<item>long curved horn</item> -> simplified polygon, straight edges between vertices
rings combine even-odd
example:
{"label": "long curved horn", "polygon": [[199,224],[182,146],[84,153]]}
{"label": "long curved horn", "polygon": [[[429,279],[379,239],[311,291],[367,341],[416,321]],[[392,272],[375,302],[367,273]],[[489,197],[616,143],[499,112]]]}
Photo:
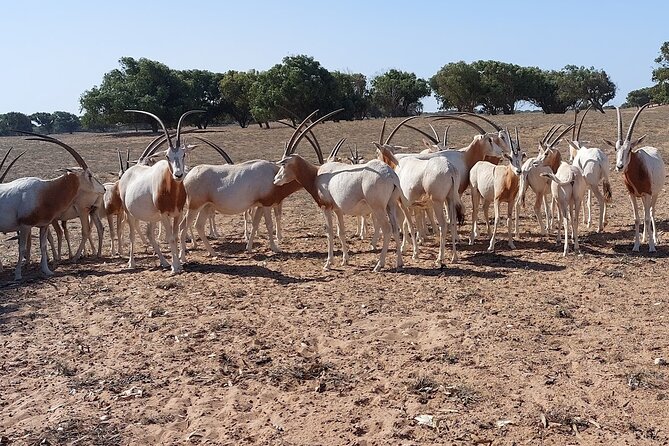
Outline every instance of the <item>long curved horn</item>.
{"label": "long curved horn", "polygon": [[[345,109],[341,108],[324,115],[313,122],[301,132],[293,142],[292,146],[289,144],[289,153],[292,154],[298,145],[302,138],[306,136],[310,130],[318,124],[339,113]],[[322,152],[319,148],[317,155],[319,159],[320,164],[324,163]]]}
{"label": "long curved horn", "polygon": [[[521,147],[520,143],[518,127],[515,127],[516,146],[519,152]],[[513,145],[512,146],[513,148]]]}
{"label": "long curved horn", "polygon": [[126,156],[125,167],[124,171],[128,169],[130,166],[130,148],[126,149]]}
{"label": "long curved horn", "polygon": [[181,134],[181,127],[183,122],[186,117],[192,114],[199,113],[206,113],[206,111],[204,110],[197,109],[195,110],[190,110],[182,114],[179,120],[177,125],[176,136],[176,146],[180,148],[181,142],[180,138]]}
{"label": "long curved horn", "polygon": [[[306,137],[310,142],[313,146],[314,144],[319,147],[318,148],[320,151],[320,145],[317,139],[315,134],[311,131],[310,130],[310,135],[313,139],[313,143],[311,143],[309,136]],[[295,119],[299,119],[299,118],[296,113],[289,109],[280,105],[279,104],[279,108],[283,109],[285,111]],[[297,127],[292,123],[286,123],[282,121],[276,121],[278,122],[285,125],[289,126],[295,129]]]}
{"label": "long curved horn", "polygon": [[1,162],[0,160],[0,168],[1,170],[6,160],[10,154],[13,149],[14,148],[10,147],[4,156],[2,160]]}
{"label": "long curved horn", "polygon": [[50,142],[58,145],[62,147],[70,153],[82,169],[88,169],[88,166],[84,160],[78,152],[70,146],[57,139],[47,136],[31,132],[16,130],[14,130],[15,132],[27,135],[33,136],[33,138],[26,138],[26,140],[33,140],[37,141]]}
{"label": "long curved horn", "polygon": [[[592,106],[591,104],[585,111],[582,116],[577,128],[574,141],[580,141],[580,134],[584,120],[587,114],[590,110],[591,110]],[[576,120],[576,115],[575,118]]]}
{"label": "long curved horn", "polygon": [[[308,133],[312,136],[306,135],[305,137],[307,141],[311,144],[315,151],[321,150],[320,145],[317,140],[315,134],[311,131]],[[275,121],[278,123],[285,125],[294,129],[298,128],[294,124],[282,121]]]}
{"label": "long curved horn", "polygon": [[383,122],[382,128],[380,134],[379,140],[379,144],[383,144],[383,140],[386,127],[386,119],[384,119]]}
{"label": "long curved horn", "polygon": [[[25,151],[21,153],[11,161],[0,178],[0,183],[3,183],[6,176],[11,168],[18,160],[20,158],[27,152]],[[11,149],[10,149],[3,159],[2,163],[0,163],[0,169],[4,163],[5,160]]]}
{"label": "long curved horn", "polygon": [[444,148],[448,149],[448,134],[450,127],[450,125],[447,125],[444,132],[443,142]]}
{"label": "long curved horn", "polygon": [[572,130],[572,141],[578,141],[577,136],[576,138],[577,119],[579,111],[578,108],[574,108],[574,112],[575,112],[573,125]]}
{"label": "long curved horn", "polygon": [[444,120],[455,120],[466,124],[472,127],[477,130],[479,134],[484,135],[487,133],[482,127],[475,123],[464,118],[457,116],[441,116],[433,119],[435,120],[433,121]]}
{"label": "long curved horn", "polygon": [[573,124],[567,126],[558,136],[554,138],[552,142],[548,143],[547,148],[551,148],[556,145],[565,134],[573,128]]}
{"label": "long curved horn", "polygon": [[617,116],[617,139],[618,141],[622,141],[622,132],[623,126],[622,121],[620,108],[616,106]]}
{"label": "long curved horn", "polygon": [[168,143],[170,147],[173,147],[171,139],[166,127],[162,120],[159,117],[152,113],[146,111],[140,110],[128,109],[123,111],[126,111],[124,112],[143,114],[147,115],[155,119],[161,126],[167,139]]}
{"label": "long curved horn", "polygon": [[540,141],[540,145],[543,146],[549,141],[552,136],[558,129],[562,127],[562,124],[556,124],[551,127]]}
{"label": "long curved horn", "polygon": [[331,151],[328,157],[328,160],[334,160],[342,146],[346,140],[346,138],[341,138],[335,145]]}
{"label": "long curved horn", "polygon": [[[315,115],[317,114],[319,110],[317,109],[314,111],[303,120],[295,129],[288,142],[286,145],[290,150],[294,145],[294,142],[300,132],[301,128]],[[320,151],[320,147],[319,150],[317,151]]]}
{"label": "long curved horn", "polygon": [[436,130],[432,124],[428,123],[428,125],[431,129],[433,133],[435,138],[437,141],[437,143],[441,141],[439,141],[439,136]]}
{"label": "long curved horn", "polygon": [[492,126],[498,132],[504,130],[498,124],[486,117],[480,114],[469,112],[457,112],[453,114],[460,115],[466,115],[475,117],[483,120]]}
{"label": "long curved horn", "polygon": [[197,136],[193,136],[194,138],[199,140],[203,142],[211,147],[215,150],[225,159],[228,164],[234,164],[234,163],[227,153],[219,146],[216,144],[204,138]]}
{"label": "long curved horn", "polygon": [[423,135],[429,139],[435,144],[438,144],[440,141],[432,136],[426,132],[412,125],[408,124],[404,124],[404,126],[417,132]]}
{"label": "long curved horn", "polygon": [[123,161],[120,150],[117,149],[117,152],[120,169],[121,172],[124,172],[125,169],[124,168]]}
{"label": "long curved horn", "polygon": [[415,115],[417,116],[413,116],[406,118],[399,123],[392,131],[389,135],[384,144],[389,144],[392,139],[399,129],[409,121],[418,118],[419,116]]}
{"label": "long curved horn", "polygon": [[632,134],[638,118],[640,114],[644,109],[650,105],[650,102],[641,107],[636,113],[633,118],[630,125],[626,138],[627,142],[631,140]]}

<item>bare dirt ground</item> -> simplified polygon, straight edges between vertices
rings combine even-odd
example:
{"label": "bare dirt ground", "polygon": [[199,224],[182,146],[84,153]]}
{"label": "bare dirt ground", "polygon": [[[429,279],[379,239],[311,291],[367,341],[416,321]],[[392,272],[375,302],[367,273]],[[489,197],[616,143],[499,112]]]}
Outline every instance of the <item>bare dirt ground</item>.
{"label": "bare dirt ground", "polygon": [[[191,252],[185,274],[171,277],[148,252],[141,254],[135,271],[126,267],[127,259],[107,257],[57,265],[53,279],[40,279],[36,263],[24,268],[24,282],[12,282],[17,243],[4,236],[0,248],[5,270],[0,275],[0,445],[69,444],[121,445],[138,444],[406,445],[427,444],[559,445],[576,444],[652,445],[669,443],[669,368],[654,365],[654,358],[669,357],[668,245],[669,215],[666,192],[659,200],[657,214],[660,242],[657,254],[632,253],[633,230],[631,208],[619,174],[611,172],[614,197],[604,234],[581,226],[582,255],[564,257],[554,238],[541,237],[527,207],[521,217],[521,237],[515,250],[507,249],[503,227],[496,254],[486,253],[487,239],[481,238],[475,246],[459,245],[460,261],[435,270],[435,238],[428,240],[417,262],[405,255],[405,269],[393,271],[394,254],[383,273],[371,272],[378,254],[353,236],[354,219],[347,220],[352,252],[350,265],[323,272],[326,248],[322,216],[306,192],[297,193],[284,203],[284,253],[272,254],[262,232],[251,255],[243,252],[241,217],[217,217],[224,238],[212,242],[220,257],[209,259],[201,248]],[[269,129],[229,127],[210,130],[206,136],[222,144],[236,161],[257,158],[278,159],[290,130],[279,126]],[[62,139],[80,150],[93,169],[106,181],[117,171],[114,148],[130,148],[136,157],[151,135],[63,134]],[[74,164],[59,147],[11,137],[0,139],[0,149],[30,147],[31,161],[21,160],[11,178],[28,175],[56,176],[55,169]],[[343,135],[369,158],[381,121],[327,123],[316,130],[323,146],[330,147]],[[521,114],[496,118],[504,125],[520,125],[524,149],[534,156],[539,137],[555,122],[569,123],[573,115]],[[659,147],[669,161],[669,108],[645,110],[635,134],[649,133],[647,143]],[[615,138],[615,113],[589,115],[581,137],[602,146],[601,137]],[[458,124],[451,129],[452,141],[464,146],[471,138],[471,130]],[[220,161],[209,148],[197,148],[190,164]],[[417,146],[420,138],[406,130],[395,142]],[[469,234],[470,214],[460,234]],[[606,147],[613,168],[614,151]],[[299,151],[312,157],[306,144]]]}

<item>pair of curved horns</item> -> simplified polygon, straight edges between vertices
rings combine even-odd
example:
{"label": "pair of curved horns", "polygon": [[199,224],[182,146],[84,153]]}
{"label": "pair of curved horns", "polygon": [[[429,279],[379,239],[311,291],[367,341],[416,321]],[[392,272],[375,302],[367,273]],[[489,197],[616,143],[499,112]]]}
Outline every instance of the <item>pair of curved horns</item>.
{"label": "pair of curved horns", "polygon": [[[18,160],[20,158],[27,152],[25,151],[21,153],[12,160],[0,177],[0,183],[3,183],[6,176],[11,168]],[[0,163],[0,170],[1,170],[3,166],[9,155],[13,149],[14,148],[9,148],[7,152]]]}
{"label": "pair of curved horns", "polygon": [[562,137],[574,127],[574,124],[569,125],[556,136],[552,141],[550,141],[558,130],[562,127],[562,124],[558,125],[553,125],[542,139],[540,143],[541,146],[547,149],[553,148],[561,139]]}
{"label": "pair of curved horns", "polygon": [[346,138],[341,138],[335,145],[331,151],[327,159],[331,161],[335,159],[339,151],[346,140]]}
{"label": "pair of curved horns", "polygon": [[580,141],[580,134],[584,120],[588,112],[593,108],[591,104],[584,112],[579,123],[577,124],[578,109],[575,109],[574,121],[574,125],[572,128],[572,141]]}
{"label": "pair of curved horns", "polygon": [[[302,138],[304,138],[311,130],[314,127],[318,124],[339,113],[344,110],[344,108],[340,108],[321,117],[314,121],[302,130],[302,127],[306,125],[307,123],[319,110],[314,111],[297,126],[285,148],[284,153],[284,158],[294,153],[294,152]],[[320,164],[324,163],[322,151],[318,147],[317,153]]]}
{"label": "pair of curved horns", "polygon": [[[176,147],[172,143],[171,138],[163,121],[156,115],[148,111],[140,110],[129,109],[124,111],[126,112],[144,114],[153,118],[159,123],[163,130],[164,136],[168,142],[170,148],[176,148],[181,147],[181,127],[185,118],[191,114],[200,113],[206,113],[206,110],[189,110],[182,114],[178,121],[176,132]],[[146,148],[145,151],[140,157],[140,161],[152,155],[152,152],[146,152]]]}
{"label": "pair of curved horns", "polygon": [[[630,141],[633,133],[633,131],[639,116],[644,109],[648,107],[651,103],[649,102],[644,105],[637,111],[632,120],[625,139],[626,141]],[[618,140],[622,140],[622,127],[623,127],[620,109],[619,107],[616,107],[617,112],[618,126]]]}
{"label": "pair of curved horns", "polygon": [[32,140],[37,141],[50,142],[58,145],[64,148],[67,152],[71,154],[80,167],[84,169],[88,169],[88,166],[85,161],[77,151],[70,146],[57,139],[52,137],[31,132],[24,131],[18,130],[14,130],[14,132],[18,133],[32,136],[32,138],[26,138],[26,140]]}

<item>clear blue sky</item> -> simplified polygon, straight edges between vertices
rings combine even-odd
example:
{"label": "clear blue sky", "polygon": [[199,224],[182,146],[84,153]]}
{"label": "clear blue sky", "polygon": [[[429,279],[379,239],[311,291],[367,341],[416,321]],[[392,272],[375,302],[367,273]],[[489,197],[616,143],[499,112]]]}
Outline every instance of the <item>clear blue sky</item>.
{"label": "clear blue sky", "polygon": [[[100,84],[103,74],[117,67],[121,56],[144,57],[164,63],[174,69],[204,69],[221,73],[228,70],[268,69],[287,55],[308,54],[328,69],[363,73],[370,78],[392,68],[410,71],[427,80],[449,61],[491,59],[547,69],[560,69],[568,63],[605,69],[619,89],[613,104],[623,103],[628,91],[651,85],[651,73],[662,42],[669,39],[666,22],[669,12],[669,1],[462,1],[292,1],[173,1],[151,2],[118,0],[106,2],[36,0],[30,3],[7,1],[0,15],[0,39],[3,43],[3,63],[0,69],[0,113],[15,111],[26,113],[62,110],[79,114],[79,96],[86,90]],[[435,100],[424,100],[426,112],[437,109]]]}

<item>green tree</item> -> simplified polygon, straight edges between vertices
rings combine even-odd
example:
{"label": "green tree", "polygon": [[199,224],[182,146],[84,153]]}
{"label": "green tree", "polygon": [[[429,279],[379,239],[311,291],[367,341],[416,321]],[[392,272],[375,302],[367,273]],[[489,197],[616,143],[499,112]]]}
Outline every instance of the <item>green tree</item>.
{"label": "green tree", "polygon": [[400,116],[408,116],[422,113],[422,104],[419,99],[430,95],[431,91],[428,82],[412,73],[392,69],[387,72],[372,79],[370,93],[371,99],[384,115],[393,117]]}
{"label": "green tree", "polygon": [[654,97],[656,93],[655,87],[646,87],[636,90],[630,91],[626,98],[626,102],[624,106],[636,107],[640,107],[645,104],[649,102],[654,101]]}
{"label": "green tree", "polygon": [[335,71],[331,73],[335,79],[337,87],[336,102],[333,108],[343,108],[346,110],[336,117],[349,120],[358,119],[363,119],[367,114],[369,110],[369,92],[367,89],[367,81],[365,75],[358,73],[346,73]]}
{"label": "green tree", "polygon": [[604,70],[598,70],[593,67],[588,68],[571,65],[567,65],[560,71],[563,75],[560,80],[558,93],[562,101],[569,104],[570,108],[582,108],[589,103],[601,110],[605,104],[615,97],[616,87]]}
{"label": "green tree", "polygon": [[176,72],[165,65],[145,58],[136,59],[129,57],[122,57],[119,62],[122,68],[110,71],[104,75],[101,85],[83,93],[79,101],[84,112],[82,119],[85,126],[106,126],[121,123],[145,122],[150,124],[155,133],[158,129],[157,123],[148,117],[125,113],[123,109],[139,109],[151,112],[159,116],[168,125],[174,126],[181,115],[188,107],[188,85]]}
{"label": "green tree", "polygon": [[72,133],[81,129],[81,125],[80,118],[72,113],[61,111],[57,111],[52,114],[54,119],[53,122],[53,127],[54,133]]}
{"label": "green tree", "polygon": [[463,61],[449,63],[442,67],[430,80],[430,84],[440,105],[440,109],[444,110],[455,108],[459,111],[467,111],[472,112],[479,103],[484,92],[480,74],[472,65],[468,64]]}
{"label": "green tree", "polygon": [[252,119],[251,106],[251,89],[253,85],[258,79],[258,73],[254,70],[246,72],[241,72],[232,70],[223,74],[219,82],[219,89],[220,99],[222,106],[222,111],[230,115],[242,128],[246,128]]}
{"label": "green tree", "polygon": [[665,42],[661,45],[659,56],[654,60],[659,66],[652,70],[652,79],[655,83],[653,93],[653,101],[662,104],[669,103],[669,42]]}
{"label": "green tree", "polygon": [[316,109],[323,111],[332,110],[337,91],[336,81],[330,72],[321,66],[319,62],[306,55],[286,56],[281,63],[260,74],[251,89],[251,108],[253,116],[258,122],[284,118],[296,119],[303,119]]}
{"label": "green tree", "polygon": [[505,114],[513,114],[515,109],[516,102],[527,97],[529,90],[529,80],[526,75],[526,70],[517,65],[492,60],[484,61],[480,60],[472,63],[472,67],[478,71],[480,76],[482,92],[480,102],[484,111],[490,114],[497,114],[501,112]]}
{"label": "green tree", "polygon": [[30,115],[29,117],[32,122],[37,126],[40,133],[47,134],[53,133],[54,122],[54,118],[53,114],[45,112],[38,112]]}
{"label": "green tree", "polygon": [[183,80],[186,86],[185,99],[188,109],[198,109],[205,110],[207,113],[194,115],[192,120],[196,122],[199,128],[206,128],[210,122],[216,121],[223,115],[224,111],[219,84],[223,76],[221,73],[215,73],[205,70],[186,70],[177,72],[178,76]]}
{"label": "green tree", "polygon": [[0,114],[0,135],[5,136],[14,134],[10,131],[14,130],[31,131],[33,130],[32,122],[29,117],[23,113],[17,112],[10,112],[5,114]]}
{"label": "green tree", "polygon": [[542,109],[546,114],[561,113],[565,113],[571,104],[563,100],[559,93],[560,85],[564,76],[562,72],[553,70],[549,71],[542,70],[536,67],[529,67],[524,69],[527,83],[527,88],[525,100]]}

